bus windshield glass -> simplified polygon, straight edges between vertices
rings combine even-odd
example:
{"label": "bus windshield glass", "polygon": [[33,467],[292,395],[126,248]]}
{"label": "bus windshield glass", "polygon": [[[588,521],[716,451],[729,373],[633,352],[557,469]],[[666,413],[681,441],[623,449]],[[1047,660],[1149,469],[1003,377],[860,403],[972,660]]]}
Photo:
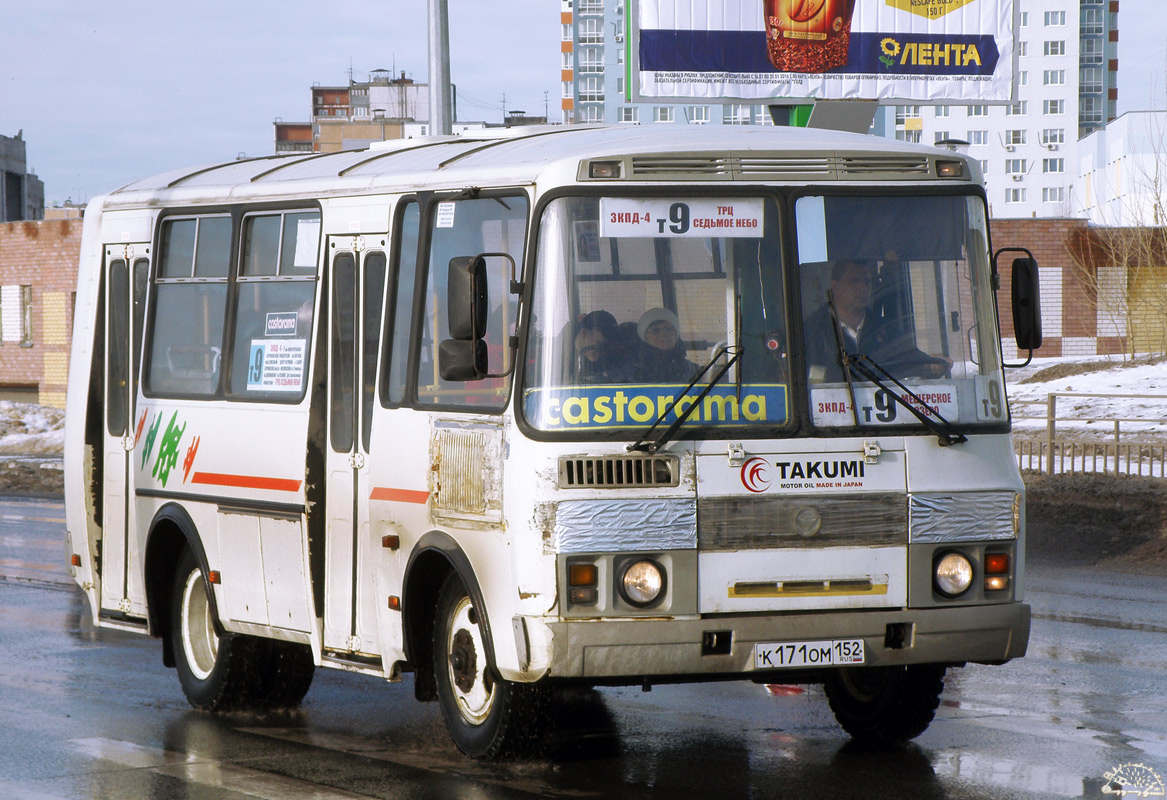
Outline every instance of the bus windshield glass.
{"label": "bus windshield glass", "polygon": [[[921,424],[908,405],[932,420],[963,429],[1007,420],[988,258],[987,224],[981,199],[967,196],[856,196],[816,195],[797,198],[795,208],[804,364],[812,425],[829,428],[910,425]],[[843,347],[855,359],[841,357]]]}
{"label": "bus windshield glass", "polygon": [[[526,418],[535,428],[550,432],[640,432],[659,419],[666,426],[686,412],[685,431],[750,427],[780,428],[790,423],[786,315],[777,201],[755,196],[656,196],[650,197],[576,197],[555,199],[544,210],[539,233],[537,272],[523,401]],[[709,385],[732,355],[738,359],[713,387]],[[685,391],[703,367],[716,358],[718,362]]]}

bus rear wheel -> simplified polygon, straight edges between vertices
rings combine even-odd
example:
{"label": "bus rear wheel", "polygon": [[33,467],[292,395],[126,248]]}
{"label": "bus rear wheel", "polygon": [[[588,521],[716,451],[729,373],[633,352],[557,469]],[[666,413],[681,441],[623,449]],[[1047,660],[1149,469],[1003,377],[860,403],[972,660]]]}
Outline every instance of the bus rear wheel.
{"label": "bus rear wheel", "polygon": [[188,549],[183,552],[176,571],[172,604],[171,636],[178,676],[185,696],[192,707],[208,711],[225,711],[246,706],[256,683],[256,674],[261,654],[261,641],[250,637],[234,635],[221,630],[209,599],[207,582],[196,560]]}
{"label": "bus rear wheel", "polygon": [[459,750],[470,757],[486,760],[498,760],[535,754],[546,732],[549,710],[549,691],[543,685],[514,683],[497,677],[487,661],[479,615],[461,580],[454,574],[446,580],[439,595],[434,630],[434,669],[439,703],[446,727]]}
{"label": "bus rear wheel", "polygon": [[838,722],[853,739],[866,743],[880,745],[907,741],[923,733],[932,721],[944,686],[945,667],[932,665],[849,668],[837,670],[825,683],[825,691],[831,708]]}

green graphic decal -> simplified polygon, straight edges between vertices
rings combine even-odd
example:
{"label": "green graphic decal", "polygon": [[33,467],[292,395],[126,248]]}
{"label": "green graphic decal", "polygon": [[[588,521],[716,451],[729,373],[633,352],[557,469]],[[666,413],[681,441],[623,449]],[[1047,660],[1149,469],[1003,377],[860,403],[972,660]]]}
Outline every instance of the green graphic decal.
{"label": "green graphic decal", "polygon": [[170,470],[175,466],[178,460],[179,445],[186,427],[186,422],[180,427],[176,426],[177,412],[174,412],[159,447],[158,456],[152,475],[159,479],[165,488]]}
{"label": "green graphic decal", "polygon": [[147,431],[142,452],[142,459],[140,468],[144,469],[148,461],[152,451],[155,439],[159,429],[161,421],[161,413],[156,413],[148,431]]}

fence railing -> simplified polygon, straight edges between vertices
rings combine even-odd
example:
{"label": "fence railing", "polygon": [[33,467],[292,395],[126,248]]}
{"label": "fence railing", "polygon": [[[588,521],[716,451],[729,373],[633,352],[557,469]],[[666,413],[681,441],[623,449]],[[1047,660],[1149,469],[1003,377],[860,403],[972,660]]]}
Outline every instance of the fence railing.
{"label": "fence railing", "polygon": [[[1020,468],[1045,472],[1090,472],[1167,477],[1167,408],[1167,395],[1056,392],[1048,394],[1045,400],[1012,400],[1011,404],[1015,426],[1014,449]],[[1105,401],[1152,401],[1138,405],[1150,407],[1137,417],[1092,412]],[[1058,399],[1075,399],[1075,407],[1059,416]],[[1044,428],[1027,426],[1026,421],[1044,421]],[[1083,404],[1081,398],[1096,401]],[[1087,412],[1081,413],[1081,405],[1087,406]]]}

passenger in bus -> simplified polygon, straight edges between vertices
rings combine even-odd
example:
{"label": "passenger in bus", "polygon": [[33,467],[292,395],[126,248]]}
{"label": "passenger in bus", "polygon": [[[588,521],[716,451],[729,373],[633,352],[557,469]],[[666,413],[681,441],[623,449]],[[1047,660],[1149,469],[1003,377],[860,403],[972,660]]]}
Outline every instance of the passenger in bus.
{"label": "passenger in bus", "polygon": [[685,358],[686,346],[679,336],[679,320],[675,313],[665,308],[660,307],[650,309],[643,314],[637,324],[639,343],[636,374],[638,379],[646,383],[688,383],[697,372],[698,366]]}
{"label": "passenger in bus", "polygon": [[[918,349],[910,332],[898,330],[893,321],[881,316],[871,306],[876,271],[874,262],[861,260],[838,260],[832,266],[830,284],[843,341],[849,354],[865,354],[897,377],[943,377],[949,373],[952,361],[942,356],[933,356]],[[825,301],[803,324],[809,383],[842,382],[844,378],[836,335],[829,306]]]}
{"label": "passenger in bus", "polygon": [[580,316],[576,325],[573,339],[576,361],[576,380],[581,383],[590,384],[628,382],[632,376],[631,362],[626,351],[618,344],[618,324],[611,313],[603,310],[596,310]]}

